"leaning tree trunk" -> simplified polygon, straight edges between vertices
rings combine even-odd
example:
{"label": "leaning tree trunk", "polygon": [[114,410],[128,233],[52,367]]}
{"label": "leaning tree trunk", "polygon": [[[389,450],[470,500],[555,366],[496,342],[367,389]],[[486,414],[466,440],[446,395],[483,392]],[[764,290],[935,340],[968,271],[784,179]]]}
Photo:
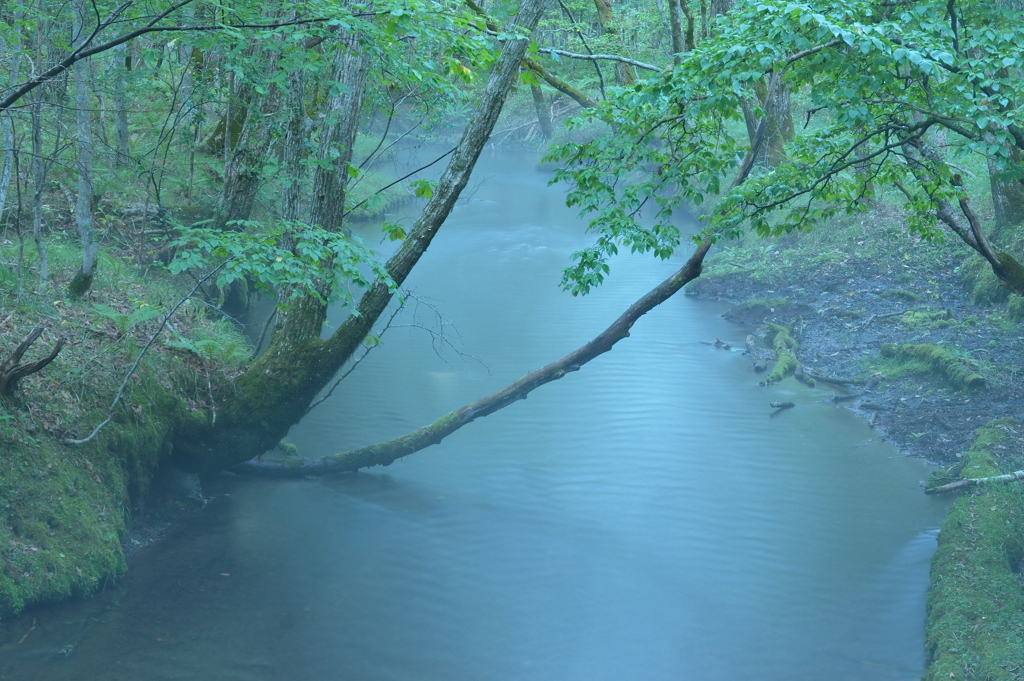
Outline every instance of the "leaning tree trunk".
{"label": "leaning tree trunk", "polygon": [[[579,369],[586,363],[608,351],[619,341],[629,336],[630,330],[639,318],[674,295],[687,283],[700,275],[704,259],[714,240],[706,234],[684,266],[633,304],[604,331],[592,340],[564,357],[539,369],[498,391],[445,415],[428,425],[392,440],[312,461],[251,460],[234,468],[239,471],[278,477],[325,475],[353,471],[365,467],[390,464],[395,460],[440,442],[448,435],[477,419],[486,416],[527,397],[533,390]],[[735,188],[744,182],[765,140],[763,122],[744,160],[740,165],[730,187]]]}
{"label": "leaning tree trunk", "polygon": [[[75,88],[75,99],[77,112],[78,182],[75,214],[82,250],[81,266],[77,274],[68,285],[68,291],[72,296],[81,297],[90,290],[96,272],[98,244],[92,222],[92,167],[93,143],[90,128],[92,118],[89,103],[88,70],[88,59],[75,61],[73,68]],[[76,49],[89,37],[85,28],[85,0],[75,0],[72,6],[74,43]]]}
{"label": "leaning tree trunk", "polygon": [[445,415],[425,427],[391,440],[315,460],[300,459],[246,462],[235,470],[272,477],[299,477],[313,475],[330,475],[378,465],[388,466],[397,459],[439,443],[450,434],[479,418],[487,416],[528,396],[534,390],[578,370],[585,364],[612,349],[616,343],[630,335],[631,328],[644,315],[671,297],[689,282],[700,276],[704,258],[712,245],[710,239],[705,239],[695,250],[684,266],[633,304],[597,337],[564,357],[528,374],[508,386]]}
{"label": "leaning tree trunk", "polygon": [[[317,334],[302,338],[289,334],[276,334],[273,343],[236,382],[233,394],[222,394],[217,401],[222,407],[215,424],[184,430],[175,439],[174,453],[178,464],[192,470],[218,470],[243,462],[273,447],[304,415],[310,403],[358,348],[392,298],[395,291],[383,282],[376,282],[362,297],[356,309],[327,340],[321,340]],[[425,252],[467,183],[477,159],[492,131],[510,88],[515,80],[529,42],[525,39],[507,40],[480,100],[479,108],[464,133],[436,187],[433,195],[400,249],[386,264],[387,273],[398,286],[402,283]],[[524,0],[510,33],[532,33],[546,4],[546,0]]]}

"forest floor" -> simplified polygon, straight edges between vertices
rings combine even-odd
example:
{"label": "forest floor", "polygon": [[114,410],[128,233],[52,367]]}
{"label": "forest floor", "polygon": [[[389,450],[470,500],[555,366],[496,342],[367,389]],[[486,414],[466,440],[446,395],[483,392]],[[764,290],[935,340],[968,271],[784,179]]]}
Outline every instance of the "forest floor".
{"label": "forest floor", "polygon": [[[769,322],[791,327],[799,346],[795,354],[807,372],[822,376],[868,380],[868,386],[833,386],[819,381],[819,387],[832,387],[838,395],[864,391],[860,397],[840,403],[862,414],[878,432],[905,453],[946,467],[955,466],[970,446],[976,429],[995,418],[1009,416],[1024,424],[1024,329],[1017,306],[998,288],[994,276],[955,243],[933,244],[907,232],[899,216],[881,210],[849,218],[810,234],[802,233],[774,239],[723,243],[708,263],[706,273],[688,287],[689,294],[738,303],[725,317],[758,330],[755,335],[763,339]],[[882,357],[883,344],[928,344],[948,351],[985,379],[983,388],[957,388],[926,364]],[[1024,469],[1024,426],[1010,435],[1016,446],[1004,447],[1003,470]]]}

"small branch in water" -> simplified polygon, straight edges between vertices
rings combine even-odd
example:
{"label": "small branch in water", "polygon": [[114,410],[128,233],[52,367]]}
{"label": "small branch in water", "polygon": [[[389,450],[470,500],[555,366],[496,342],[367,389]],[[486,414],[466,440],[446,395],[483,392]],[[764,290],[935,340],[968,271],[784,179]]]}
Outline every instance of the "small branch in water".
{"label": "small branch in water", "polygon": [[22,637],[18,642],[18,645],[22,644],[28,637],[36,628],[37,621],[36,618],[33,618],[31,627]]}
{"label": "small branch in water", "polygon": [[839,395],[834,392],[832,396],[824,401],[836,404],[840,402],[854,400],[864,396],[869,392],[877,385],[878,381],[877,379],[871,379],[864,387],[864,389],[859,392]]}

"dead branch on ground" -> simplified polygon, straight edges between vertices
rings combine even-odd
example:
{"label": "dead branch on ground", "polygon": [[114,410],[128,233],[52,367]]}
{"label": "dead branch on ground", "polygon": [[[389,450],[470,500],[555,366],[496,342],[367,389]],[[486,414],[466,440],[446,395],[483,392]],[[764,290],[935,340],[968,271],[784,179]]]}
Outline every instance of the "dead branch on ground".
{"label": "dead branch on ground", "polygon": [[44,358],[22,364],[21,361],[25,353],[45,330],[44,324],[37,324],[29,333],[0,367],[0,397],[7,397],[12,394],[18,381],[26,376],[40,371],[57,357],[66,343],[66,338],[62,337],[58,340],[52,351]]}

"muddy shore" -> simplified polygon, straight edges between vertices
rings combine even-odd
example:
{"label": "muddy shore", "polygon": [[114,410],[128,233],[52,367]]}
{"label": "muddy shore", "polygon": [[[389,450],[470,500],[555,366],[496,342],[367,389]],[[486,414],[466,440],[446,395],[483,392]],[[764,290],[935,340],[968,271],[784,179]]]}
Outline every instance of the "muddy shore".
{"label": "muddy shore", "polygon": [[[840,395],[861,392],[862,396],[839,403],[868,419],[881,436],[893,442],[904,453],[944,466],[955,465],[973,442],[975,430],[994,418],[1012,417],[1024,424],[1024,327],[1009,314],[1005,304],[980,307],[966,290],[962,269],[967,253],[949,244],[930,244],[904,232],[877,230],[859,241],[801,244],[800,237],[722,248],[709,262],[706,273],[690,285],[687,294],[736,303],[724,316],[756,331],[759,345],[763,345],[768,323],[790,326],[799,345],[796,355],[809,374],[869,382],[867,386],[818,384]],[[982,388],[954,388],[940,375],[899,366],[881,354],[883,344],[932,344],[966,360],[985,378]],[[1024,427],[1005,451],[1004,466],[1014,470],[1020,466]],[[743,347],[740,328],[732,341]]]}

